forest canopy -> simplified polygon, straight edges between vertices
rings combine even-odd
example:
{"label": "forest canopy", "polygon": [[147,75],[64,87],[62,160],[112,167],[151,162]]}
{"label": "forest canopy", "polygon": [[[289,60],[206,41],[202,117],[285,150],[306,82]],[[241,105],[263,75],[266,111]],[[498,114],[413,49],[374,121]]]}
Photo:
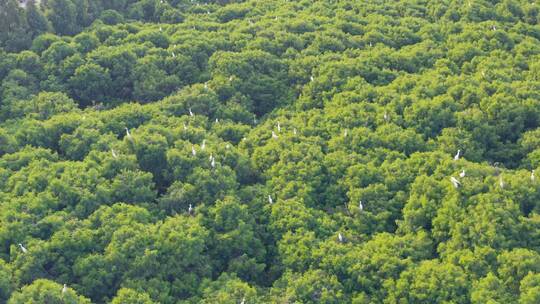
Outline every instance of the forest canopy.
{"label": "forest canopy", "polygon": [[540,182],[535,175],[540,166],[540,4],[523,0],[366,0],[235,1],[231,0],[4,0],[0,2],[0,303],[111,303],[115,304],[238,303],[426,303],[540,303]]}

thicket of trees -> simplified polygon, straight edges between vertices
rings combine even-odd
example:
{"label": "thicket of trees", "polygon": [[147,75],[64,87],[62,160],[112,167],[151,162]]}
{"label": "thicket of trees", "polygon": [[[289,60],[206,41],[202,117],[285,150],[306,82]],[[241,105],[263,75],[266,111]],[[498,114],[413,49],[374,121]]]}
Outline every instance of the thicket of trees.
{"label": "thicket of trees", "polygon": [[448,0],[352,1],[297,1],[71,0],[30,1],[24,10],[13,0],[0,2],[0,303],[245,303],[510,303],[531,304],[540,302],[540,180],[533,174],[540,166],[540,6],[527,0],[477,1]]}

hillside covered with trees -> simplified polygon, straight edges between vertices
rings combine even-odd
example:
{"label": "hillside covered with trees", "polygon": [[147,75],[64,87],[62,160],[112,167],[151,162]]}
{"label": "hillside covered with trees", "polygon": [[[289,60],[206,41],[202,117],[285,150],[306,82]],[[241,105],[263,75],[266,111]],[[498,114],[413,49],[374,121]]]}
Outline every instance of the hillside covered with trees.
{"label": "hillside covered with trees", "polygon": [[0,5],[0,303],[110,303],[115,304],[232,303],[376,303],[391,304],[540,303],[540,181],[534,174],[540,165],[540,2],[525,0],[264,0],[233,1],[165,0],[1,0]]}

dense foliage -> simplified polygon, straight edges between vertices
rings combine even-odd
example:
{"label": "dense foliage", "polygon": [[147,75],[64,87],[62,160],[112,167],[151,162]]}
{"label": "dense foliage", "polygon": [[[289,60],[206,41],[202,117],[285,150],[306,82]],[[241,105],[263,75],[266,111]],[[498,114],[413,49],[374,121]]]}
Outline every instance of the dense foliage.
{"label": "dense foliage", "polygon": [[0,303],[164,303],[540,303],[540,181],[533,176],[540,163],[540,6],[526,0],[395,0],[208,1],[168,0],[30,0],[23,9],[16,0],[0,1]]}

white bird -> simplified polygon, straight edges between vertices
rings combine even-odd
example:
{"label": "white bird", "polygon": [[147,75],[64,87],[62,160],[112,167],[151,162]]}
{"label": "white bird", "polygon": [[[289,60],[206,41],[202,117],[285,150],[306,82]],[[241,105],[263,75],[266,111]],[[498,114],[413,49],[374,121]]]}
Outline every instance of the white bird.
{"label": "white bird", "polygon": [[372,47],[373,46],[371,41],[370,43],[369,41],[369,46]]}
{"label": "white bird", "polygon": [[192,155],[195,156],[196,156],[196,151],[194,146],[192,144]]}
{"label": "white bird", "polygon": [[219,119],[217,117],[215,120],[216,125],[218,122],[219,124]]}
{"label": "white bird", "polygon": [[534,181],[535,179],[535,170],[532,170],[531,172],[531,176],[530,177],[531,181]]}
{"label": "white bird", "polygon": [[172,52],[172,57],[175,58],[176,56],[174,52]]}
{"label": "white bird", "polygon": [[255,117],[254,115],[253,122],[256,126],[257,122],[256,115]]}
{"label": "white bird", "polygon": [[232,81],[233,80],[233,76],[230,76],[229,79],[229,81]]}
{"label": "white bird", "polygon": [[209,157],[210,162],[213,158],[214,158],[212,153]]}
{"label": "white bird", "polygon": [[278,120],[277,125],[278,132],[281,132],[281,128],[280,123]]}
{"label": "white bird", "polygon": [[193,112],[192,111],[190,107],[189,110],[189,114],[190,116],[194,116]]}
{"label": "white bird", "polygon": [[497,29],[495,25],[493,25],[492,28],[493,31],[496,31]]}
{"label": "white bird", "polygon": [[183,129],[186,130],[188,129],[186,123],[183,123]]}
{"label": "white bird", "polygon": [[112,155],[115,159],[119,157],[118,156],[115,151],[116,150],[112,149],[111,150]]}
{"label": "white bird", "polygon": [[191,215],[193,211],[192,204],[189,204],[188,210],[188,214],[190,214]]}
{"label": "white bird", "polygon": [[499,176],[499,186],[503,189],[505,185],[504,180],[503,182],[502,176]]}
{"label": "white bird", "polygon": [[226,149],[230,149],[230,144],[226,144]]}
{"label": "white bird", "polygon": [[27,253],[28,251],[20,242],[18,245],[23,253]]}
{"label": "white bird", "polygon": [[278,137],[274,131],[272,131],[272,137],[273,139],[277,139]]}
{"label": "white bird", "polygon": [[348,133],[348,130],[345,130],[343,136],[346,137],[347,137]]}
{"label": "white bird", "polygon": [[342,234],[340,233],[338,233],[338,239],[340,243],[343,243],[344,242],[344,238]]}
{"label": "white bird", "polygon": [[310,81],[313,82],[314,81],[314,77],[312,76],[310,76]]}
{"label": "white bird", "polygon": [[452,177],[450,177],[450,180],[455,188],[458,188],[461,184],[456,178]]}
{"label": "white bird", "polygon": [[205,90],[206,89],[208,89],[208,85],[206,82],[204,85]]}
{"label": "white bird", "polygon": [[362,202],[360,199],[359,204],[359,210],[362,211],[364,207]]}
{"label": "white bird", "polygon": [[389,118],[387,111],[385,111],[383,117],[386,122],[387,120],[388,122]]}
{"label": "white bird", "polygon": [[245,304],[245,297],[243,297],[241,302],[239,303],[241,304]]}
{"label": "white bird", "polygon": [[297,130],[295,127],[293,130],[293,134],[296,135],[297,135]]}
{"label": "white bird", "polygon": [[461,173],[458,175],[462,178],[466,176],[465,169],[462,169]]}
{"label": "white bird", "polygon": [[65,294],[67,291],[67,286],[68,285],[64,284],[62,290],[62,294]]}
{"label": "white bird", "polygon": [[461,151],[459,148],[458,150],[454,157],[454,160],[459,160]]}
{"label": "white bird", "polygon": [[201,146],[201,150],[205,150],[206,140],[204,139]]}
{"label": "white bird", "polygon": [[128,128],[126,126],[125,131],[126,129],[126,134],[127,138],[131,140],[132,138],[131,134]]}
{"label": "white bird", "polygon": [[211,167],[214,168],[215,168],[215,159],[213,156],[211,159]]}
{"label": "white bird", "polygon": [[268,195],[268,202],[271,204],[273,204],[273,200],[271,196],[272,195]]}

